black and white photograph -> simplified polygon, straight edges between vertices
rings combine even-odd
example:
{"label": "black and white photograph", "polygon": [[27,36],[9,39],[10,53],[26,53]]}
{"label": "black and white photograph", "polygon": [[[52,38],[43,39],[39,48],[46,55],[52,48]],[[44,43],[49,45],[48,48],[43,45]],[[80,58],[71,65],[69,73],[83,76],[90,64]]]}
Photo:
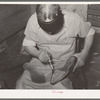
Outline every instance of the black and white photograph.
{"label": "black and white photograph", "polygon": [[[15,4],[17,3],[11,4],[4,4],[0,3],[0,90],[39,90],[52,90],[53,93],[64,92],[61,90],[99,90],[100,88],[100,31],[100,4],[86,3],[76,4],[67,3],[69,4],[65,3],[44,3],[26,4],[28,3],[22,4]],[[60,91],[54,91],[58,89]]]}

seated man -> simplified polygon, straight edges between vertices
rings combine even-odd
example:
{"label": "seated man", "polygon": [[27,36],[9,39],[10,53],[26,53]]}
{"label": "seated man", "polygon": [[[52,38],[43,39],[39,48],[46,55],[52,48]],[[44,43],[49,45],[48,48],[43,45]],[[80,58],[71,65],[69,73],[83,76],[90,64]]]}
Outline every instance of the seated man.
{"label": "seated man", "polygon": [[[27,24],[25,31],[25,37],[23,41],[23,45],[26,52],[31,55],[33,56],[30,62],[28,62],[25,64],[24,65],[25,70],[23,74],[17,82],[16,88],[19,89],[71,89],[73,88],[71,82],[68,77],[67,77],[60,81],[55,84],[51,84],[52,70],[52,68],[53,66],[56,71],[56,69],[60,69],[64,67],[68,59],[72,56],[76,57],[77,58],[77,62],[73,70],[73,71],[78,67],[83,66],[87,57],[89,51],[92,44],[93,38],[95,32],[94,29],[91,28],[91,24],[90,23],[88,24],[82,20],[82,18],[77,14],[73,12],[61,10],[60,6],[55,4],[49,4],[51,5],[45,4],[47,5],[37,5],[36,9],[36,13],[33,14],[30,18]],[[85,38],[85,42],[83,50],[79,53],[75,53],[75,44],[77,35],[80,37]],[[60,74],[59,72],[58,77]],[[66,71],[65,71],[66,73],[68,72]]]}

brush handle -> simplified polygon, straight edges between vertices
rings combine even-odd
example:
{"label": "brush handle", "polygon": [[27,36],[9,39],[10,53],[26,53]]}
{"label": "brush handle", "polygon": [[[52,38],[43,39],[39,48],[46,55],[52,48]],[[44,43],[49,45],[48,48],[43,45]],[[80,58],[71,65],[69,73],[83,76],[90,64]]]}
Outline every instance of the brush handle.
{"label": "brush handle", "polygon": [[52,70],[54,69],[52,64],[51,59],[49,59],[49,63]]}

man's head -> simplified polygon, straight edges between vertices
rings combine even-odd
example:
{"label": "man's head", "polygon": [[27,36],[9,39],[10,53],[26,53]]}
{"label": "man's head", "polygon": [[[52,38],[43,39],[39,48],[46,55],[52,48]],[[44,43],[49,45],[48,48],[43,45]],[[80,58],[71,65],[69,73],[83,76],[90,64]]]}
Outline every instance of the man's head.
{"label": "man's head", "polygon": [[37,5],[36,9],[37,17],[38,22],[41,28],[49,34],[53,35],[54,34],[55,34],[62,28],[64,19],[63,20],[63,15],[61,11],[60,6],[55,4],[49,4],[51,5],[47,4],[45,5]]}

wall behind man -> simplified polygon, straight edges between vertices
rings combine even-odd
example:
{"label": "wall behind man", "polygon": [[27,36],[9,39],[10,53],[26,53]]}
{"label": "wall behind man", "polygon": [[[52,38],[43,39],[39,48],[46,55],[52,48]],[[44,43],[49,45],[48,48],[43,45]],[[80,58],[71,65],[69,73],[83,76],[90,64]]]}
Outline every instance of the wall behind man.
{"label": "wall behind man", "polygon": [[64,4],[60,5],[62,9],[75,12],[79,14],[86,22],[87,18],[87,9],[88,5],[86,4]]}
{"label": "wall behind man", "polygon": [[27,57],[26,58],[20,54],[21,44],[22,46],[22,40],[24,36],[23,37],[24,30],[26,26],[28,20],[31,14],[30,5],[14,4],[0,4],[0,71],[4,70],[8,68],[14,67],[18,65],[23,64],[23,63]]}
{"label": "wall behind man", "polygon": [[10,4],[0,4],[0,54],[7,46],[7,44],[5,40],[15,34],[26,26],[26,24],[30,15],[30,6],[28,5],[22,5],[14,4],[16,5]]}
{"label": "wall behind man", "polygon": [[7,38],[23,28],[24,28],[29,17],[30,10],[30,6],[26,5],[14,5],[8,4],[10,5],[5,4],[4,5],[0,5],[0,41],[1,41]]}

